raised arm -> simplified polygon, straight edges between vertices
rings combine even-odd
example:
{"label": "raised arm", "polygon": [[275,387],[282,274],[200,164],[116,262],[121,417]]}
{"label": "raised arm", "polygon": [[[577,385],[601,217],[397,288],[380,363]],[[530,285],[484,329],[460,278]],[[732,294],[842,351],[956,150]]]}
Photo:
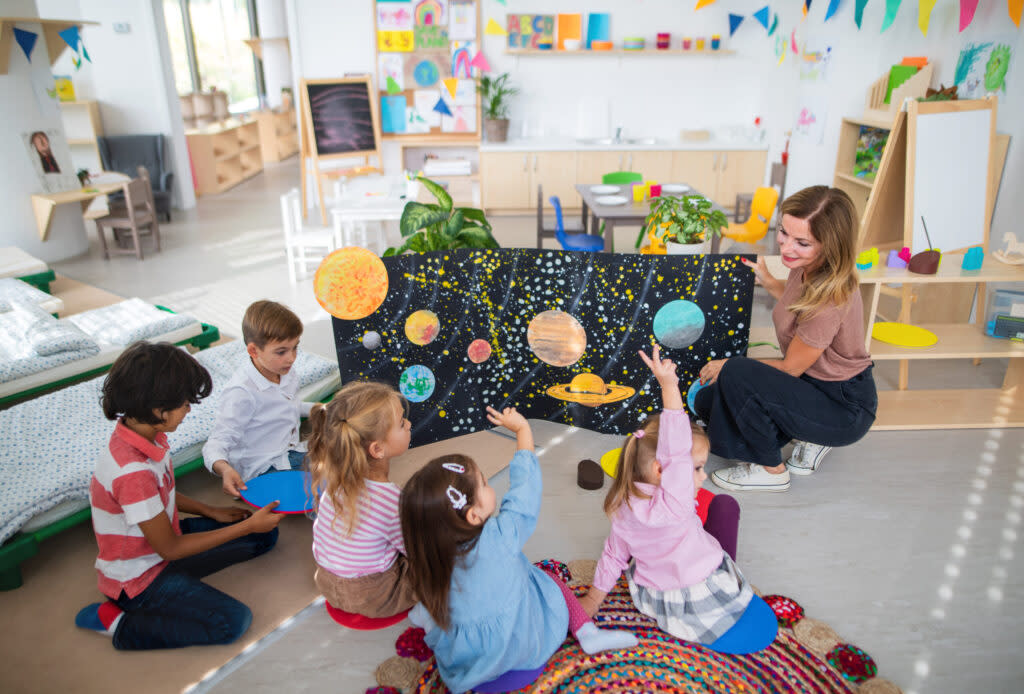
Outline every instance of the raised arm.
{"label": "raised arm", "polygon": [[643,350],[639,351],[640,357],[652,372],[659,384],[662,394],[663,409],[679,410],[683,409],[683,401],[676,372],[676,364],[668,359],[661,359],[659,346],[654,344],[650,358]]}
{"label": "raised arm", "polygon": [[517,450],[510,464],[510,488],[503,498],[498,517],[489,521],[509,548],[521,549],[535,529],[541,505],[542,483],[539,462],[533,451],[533,437],[527,420],[513,408],[506,408],[500,412],[488,406],[487,415],[492,424],[506,427],[515,433],[517,438]]}

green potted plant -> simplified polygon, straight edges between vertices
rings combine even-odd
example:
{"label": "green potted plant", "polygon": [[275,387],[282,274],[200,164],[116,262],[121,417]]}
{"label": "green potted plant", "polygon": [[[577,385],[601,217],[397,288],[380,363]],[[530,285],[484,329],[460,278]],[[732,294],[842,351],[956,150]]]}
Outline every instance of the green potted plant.
{"label": "green potted plant", "polygon": [[485,75],[480,78],[477,85],[477,91],[481,96],[486,139],[491,142],[504,142],[507,138],[509,123],[509,98],[520,92],[518,88],[508,84],[509,73],[503,73],[494,77]]}
{"label": "green potted plant", "polygon": [[665,195],[650,199],[650,209],[635,246],[639,248],[645,235],[649,234],[666,245],[668,254],[702,253],[712,234],[720,235],[722,228],[728,226],[728,220],[723,212],[713,208],[712,202],[703,196],[693,195],[682,197]]}
{"label": "green potted plant", "polygon": [[451,197],[441,185],[420,175],[417,179],[437,199],[437,203],[407,202],[400,220],[400,233],[405,240],[400,247],[386,249],[384,257],[398,255],[407,251],[424,252],[449,249],[468,248],[500,248],[492,233],[492,228],[482,210],[473,208],[455,208]]}

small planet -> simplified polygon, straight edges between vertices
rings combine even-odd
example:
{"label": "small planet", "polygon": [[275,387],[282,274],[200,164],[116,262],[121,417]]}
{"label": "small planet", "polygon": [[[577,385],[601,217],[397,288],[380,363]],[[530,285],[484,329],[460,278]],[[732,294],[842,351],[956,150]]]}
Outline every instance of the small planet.
{"label": "small planet", "polygon": [[467,355],[471,362],[479,364],[487,360],[491,355],[492,349],[488,341],[481,339],[476,339],[470,343],[467,349]]}
{"label": "small planet", "polygon": [[407,338],[415,344],[423,346],[428,344],[434,340],[439,333],[439,321],[437,315],[431,311],[423,309],[412,313],[407,319],[405,325],[405,333]]}
{"label": "small planet", "polygon": [[380,334],[375,331],[369,331],[364,334],[361,342],[364,347],[369,350],[376,350],[381,344],[382,340]]}
{"label": "small planet", "polygon": [[386,268],[380,258],[367,249],[359,247],[345,247],[332,252],[321,263],[314,276],[313,287],[316,299],[329,314],[343,320],[359,320],[375,312],[385,299],[388,289],[388,277]]}
{"label": "small planet", "polygon": [[537,358],[550,365],[561,367],[569,366],[577,362],[584,354],[587,344],[587,338],[585,330],[578,320],[571,315],[559,310],[549,310],[540,313],[531,320],[527,330],[527,339],[529,346]]}
{"label": "small planet", "polygon": [[423,402],[431,396],[435,388],[436,383],[435,376],[429,368],[423,365],[413,365],[403,371],[399,379],[399,390],[404,397],[411,402]]}
{"label": "small planet", "polygon": [[658,341],[667,347],[679,349],[688,347],[699,339],[704,330],[705,324],[705,316],[699,306],[691,301],[683,300],[674,300],[661,307],[655,315],[653,323],[653,332]]}
{"label": "small planet", "polygon": [[550,396],[562,400],[590,406],[594,406],[623,400],[633,395],[636,391],[631,387],[605,383],[601,377],[591,373],[584,372],[575,376],[569,384],[562,384],[549,387],[545,392]]}
{"label": "small planet", "polygon": [[439,68],[435,62],[431,60],[423,60],[414,67],[413,74],[414,79],[418,86],[423,87],[429,87],[437,83],[440,78],[440,72]]}

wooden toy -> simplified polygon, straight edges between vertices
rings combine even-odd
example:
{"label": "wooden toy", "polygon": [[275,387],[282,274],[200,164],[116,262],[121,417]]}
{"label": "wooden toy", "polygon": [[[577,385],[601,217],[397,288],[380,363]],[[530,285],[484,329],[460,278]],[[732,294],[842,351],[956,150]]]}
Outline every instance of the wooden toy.
{"label": "wooden toy", "polygon": [[1014,233],[1010,232],[1006,232],[1003,236],[1003,240],[1007,244],[1005,249],[993,252],[993,257],[1006,264],[1017,265],[1024,264],[1024,242],[1018,242]]}
{"label": "wooden toy", "polygon": [[869,269],[879,262],[879,253],[877,247],[873,247],[859,253],[856,260],[856,269],[865,270]]}

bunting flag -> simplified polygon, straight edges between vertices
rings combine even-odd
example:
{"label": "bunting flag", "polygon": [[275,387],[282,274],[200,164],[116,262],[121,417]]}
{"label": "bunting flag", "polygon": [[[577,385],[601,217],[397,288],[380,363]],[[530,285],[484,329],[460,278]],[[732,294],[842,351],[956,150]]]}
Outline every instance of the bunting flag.
{"label": "bunting flag", "polygon": [[791,49],[794,54],[799,54],[797,43],[795,37],[796,31],[795,27],[792,31],[790,39],[791,45]]}
{"label": "bunting flag", "polygon": [[492,68],[482,52],[479,50],[470,63],[470,67],[479,69],[482,72],[490,72]]}
{"label": "bunting flag", "polygon": [[802,8],[802,14],[805,19],[811,6],[811,0],[804,0],[804,4]]}
{"label": "bunting flag", "polygon": [[729,36],[732,37],[736,30],[741,25],[745,18],[743,15],[739,15],[731,13],[729,13]]}
{"label": "bunting flag", "polygon": [[442,81],[444,85],[447,89],[453,100],[456,94],[458,82],[458,78],[447,78]]}
{"label": "bunting flag", "polygon": [[900,6],[901,0],[886,0],[886,7],[885,14],[880,32],[884,32],[892,25]]}
{"label": "bunting flag", "polygon": [[394,95],[399,94],[403,91],[395,79],[391,76],[386,77],[386,90],[389,95]]}
{"label": "bunting flag", "polygon": [[433,111],[439,112],[443,115],[452,116],[452,112],[448,106],[444,101],[442,97],[438,101],[433,108]]}
{"label": "bunting flag", "polygon": [[[776,37],[774,46],[775,54],[778,59],[778,65],[781,65],[785,58],[786,54],[786,40],[784,34],[781,30]],[[777,23],[777,14],[776,16],[776,25]]]}
{"label": "bunting flag", "polygon": [[698,0],[695,9],[696,10],[702,9],[702,8],[714,3],[716,0]]}
{"label": "bunting flag", "polygon": [[485,28],[484,33],[488,35],[499,35],[506,36],[507,32],[493,17],[488,20],[488,22]]}
{"label": "bunting flag", "polygon": [[779,21],[779,15],[775,13],[773,22],[770,29],[768,31],[769,36],[773,35],[776,31],[778,27]]}
{"label": "bunting flag", "polygon": [[918,25],[923,35],[927,36],[930,20],[931,13],[936,3],[936,0],[919,0]]}
{"label": "bunting flag", "polygon": [[59,32],[59,35],[72,50],[73,51],[77,52],[80,40],[78,25],[73,25]]}
{"label": "bunting flag", "polygon": [[824,20],[826,23],[833,16],[838,9],[841,0],[830,0],[829,6],[828,6]]}
{"label": "bunting flag", "polygon": [[960,16],[959,31],[961,32],[970,25],[973,20],[978,3],[978,0],[960,0]]}
{"label": "bunting flag", "polygon": [[1008,0],[1008,12],[1011,19],[1019,29],[1022,13],[1022,8],[1024,8],[1024,0]]}
{"label": "bunting flag", "polygon": [[28,61],[31,62],[31,55],[38,36],[36,33],[20,29],[15,27],[13,30],[16,41],[23,51]]}
{"label": "bunting flag", "polygon": [[766,5],[752,15],[767,31],[769,28],[769,12],[770,14],[769,6]]}
{"label": "bunting flag", "polygon": [[860,27],[861,28],[863,13],[866,6],[868,0],[856,0],[855,7],[855,22],[859,31]]}

